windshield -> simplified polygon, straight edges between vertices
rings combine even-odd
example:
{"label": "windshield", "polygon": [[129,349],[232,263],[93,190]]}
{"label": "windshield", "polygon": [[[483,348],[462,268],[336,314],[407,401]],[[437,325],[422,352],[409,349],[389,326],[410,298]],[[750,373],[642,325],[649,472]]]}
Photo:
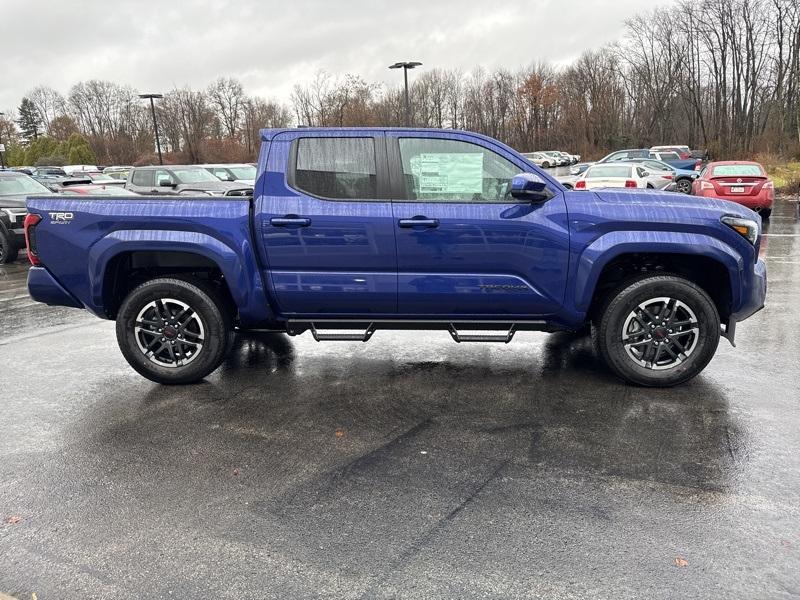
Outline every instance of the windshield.
{"label": "windshield", "polygon": [[26,176],[12,176],[10,177],[0,177],[0,196],[35,194],[50,194],[50,192],[46,187],[34,180]]}
{"label": "windshield", "polygon": [[590,167],[586,172],[585,178],[606,177],[619,177],[624,178],[630,176],[632,167],[619,165],[606,165],[602,166]]}
{"label": "windshield", "polygon": [[219,183],[219,179],[215,176],[203,168],[172,169],[172,172],[179,181],[181,183],[197,183],[208,182]]}
{"label": "windshield", "polygon": [[713,176],[755,176],[760,177],[765,175],[760,165],[754,164],[743,164],[741,165],[720,165],[713,168]]}
{"label": "windshield", "polygon": [[235,179],[240,180],[254,180],[256,177],[256,168],[252,166],[246,166],[242,167],[229,167],[228,170],[233,174]]}

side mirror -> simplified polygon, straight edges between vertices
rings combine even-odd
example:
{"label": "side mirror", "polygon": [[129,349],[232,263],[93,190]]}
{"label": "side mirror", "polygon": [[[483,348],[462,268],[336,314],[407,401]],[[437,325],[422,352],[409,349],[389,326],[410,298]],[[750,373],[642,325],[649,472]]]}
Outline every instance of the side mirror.
{"label": "side mirror", "polygon": [[167,179],[160,179],[158,183],[159,187],[167,187],[174,188],[176,185],[171,180]]}
{"label": "side mirror", "polygon": [[553,193],[548,189],[546,183],[542,181],[536,176],[530,173],[522,173],[513,177],[511,183],[510,194],[513,198],[534,203],[544,202],[553,197]]}

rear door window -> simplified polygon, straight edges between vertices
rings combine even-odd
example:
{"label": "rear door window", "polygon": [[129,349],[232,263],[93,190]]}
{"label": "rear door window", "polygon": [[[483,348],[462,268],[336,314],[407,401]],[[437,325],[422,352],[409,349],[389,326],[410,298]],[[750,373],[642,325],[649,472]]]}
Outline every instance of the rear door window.
{"label": "rear door window", "polygon": [[154,181],[154,171],[150,170],[138,170],[133,172],[132,179],[132,184],[138,186],[152,186]]}
{"label": "rear door window", "polygon": [[296,154],[292,187],[307,194],[325,199],[377,199],[377,182],[374,138],[347,137],[335,138],[318,137],[320,138],[301,138],[296,141]]}

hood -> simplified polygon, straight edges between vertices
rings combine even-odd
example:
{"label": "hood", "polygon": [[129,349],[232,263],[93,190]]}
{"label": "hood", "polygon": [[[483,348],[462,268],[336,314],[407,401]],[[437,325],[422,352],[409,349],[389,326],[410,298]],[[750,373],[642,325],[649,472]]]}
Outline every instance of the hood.
{"label": "hood", "polygon": [[180,191],[192,191],[190,190],[217,192],[225,193],[231,190],[241,189],[244,187],[253,187],[248,185],[244,185],[240,183],[218,181],[214,182],[208,181],[210,182],[189,183],[177,185],[177,189]]}
{"label": "hood", "polygon": [[[43,192],[35,194],[7,195],[0,196],[0,208],[26,208],[26,200],[28,196],[34,195],[38,197],[48,195]],[[48,194],[52,196],[56,194]]]}
{"label": "hood", "polygon": [[619,189],[608,189],[592,190],[595,196],[606,203],[642,207],[659,207],[684,210],[688,212],[692,209],[703,209],[715,211],[721,214],[729,214],[752,220],[758,214],[739,204],[725,200],[654,190],[617,188]]}

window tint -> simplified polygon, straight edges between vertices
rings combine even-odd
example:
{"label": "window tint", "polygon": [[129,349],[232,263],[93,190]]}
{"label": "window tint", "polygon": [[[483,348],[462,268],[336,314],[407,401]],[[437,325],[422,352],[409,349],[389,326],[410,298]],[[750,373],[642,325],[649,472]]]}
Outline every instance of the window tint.
{"label": "window tint", "polygon": [[155,177],[156,185],[160,186],[164,182],[173,183],[173,178],[170,173],[164,170],[157,170],[155,173]]}
{"label": "window tint", "polygon": [[429,138],[400,138],[399,143],[406,194],[405,199],[414,200],[476,202],[516,202],[508,195],[511,179],[522,170],[492,151],[477,145],[460,141]]}
{"label": "window tint", "polygon": [[311,195],[334,199],[377,199],[377,183],[375,154],[373,138],[342,137],[344,138],[300,138],[297,142],[297,155],[294,182],[296,188]]}
{"label": "window tint", "polygon": [[645,169],[641,167],[637,167],[636,169],[637,173],[640,178],[645,177],[645,173],[646,171]]}
{"label": "window tint", "polygon": [[153,171],[145,170],[138,170],[134,172],[132,178],[132,185],[143,186],[153,185]]}
{"label": "window tint", "polygon": [[739,165],[719,165],[714,167],[712,177],[724,176],[763,176],[764,172],[759,164],[741,164]]}

